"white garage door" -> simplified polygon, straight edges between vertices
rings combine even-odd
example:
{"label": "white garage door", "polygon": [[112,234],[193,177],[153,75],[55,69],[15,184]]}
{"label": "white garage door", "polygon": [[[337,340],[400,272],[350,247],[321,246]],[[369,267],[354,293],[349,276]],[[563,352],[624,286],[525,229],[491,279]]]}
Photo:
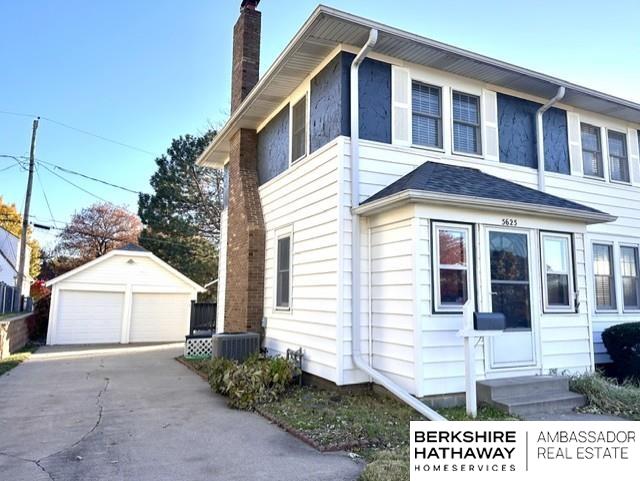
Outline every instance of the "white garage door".
{"label": "white garage door", "polygon": [[132,313],[130,331],[130,342],[150,342],[183,341],[189,330],[190,302],[190,296],[183,294],[163,294],[135,293],[133,297]]}
{"label": "white garage door", "polygon": [[61,290],[59,296],[59,305],[54,343],[59,344],[117,343],[121,341],[121,328],[124,300],[124,293],[85,291]]}

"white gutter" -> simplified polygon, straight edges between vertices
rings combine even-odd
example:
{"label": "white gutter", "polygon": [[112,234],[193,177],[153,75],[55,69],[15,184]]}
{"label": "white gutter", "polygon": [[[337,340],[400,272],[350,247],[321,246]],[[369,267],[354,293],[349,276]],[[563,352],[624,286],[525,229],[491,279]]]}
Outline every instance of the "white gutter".
{"label": "white gutter", "polygon": [[355,366],[364,372],[398,398],[413,408],[428,419],[436,421],[445,421],[446,419],[420,401],[382,374],[374,369],[363,359],[361,351],[360,318],[361,285],[360,266],[361,255],[360,250],[360,216],[354,211],[359,205],[359,113],[358,80],[359,68],[369,52],[375,46],[379,32],[375,29],[371,29],[368,40],[353,61],[351,67],[350,89],[351,135],[350,143],[351,165],[352,239],[351,245],[352,251],[351,316],[352,346],[352,359]]}
{"label": "white gutter", "polygon": [[541,191],[545,191],[545,169],[544,148],[543,115],[546,111],[556,103],[564,98],[565,94],[565,86],[560,86],[555,96],[540,108],[536,111],[536,125],[537,147],[538,171],[538,189]]}

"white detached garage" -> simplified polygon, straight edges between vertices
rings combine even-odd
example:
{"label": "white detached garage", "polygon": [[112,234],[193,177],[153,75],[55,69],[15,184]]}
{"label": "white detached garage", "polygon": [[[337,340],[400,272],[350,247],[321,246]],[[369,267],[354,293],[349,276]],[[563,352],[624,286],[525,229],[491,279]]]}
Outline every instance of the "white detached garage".
{"label": "white detached garage", "polygon": [[191,300],[196,300],[197,293],[205,290],[147,250],[131,244],[107,254],[49,281],[46,285],[52,288],[52,294],[47,339],[47,344],[77,344],[155,342],[180,341],[189,333],[190,311]]}

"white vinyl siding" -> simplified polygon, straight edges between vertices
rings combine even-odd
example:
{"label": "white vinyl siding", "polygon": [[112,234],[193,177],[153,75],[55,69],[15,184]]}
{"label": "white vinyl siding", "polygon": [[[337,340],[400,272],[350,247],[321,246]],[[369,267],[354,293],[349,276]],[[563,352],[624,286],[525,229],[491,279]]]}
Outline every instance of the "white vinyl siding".
{"label": "white vinyl siding", "polygon": [[[295,349],[302,347],[304,352],[304,370],[339,384],[338,372],[337,303],[338,279],[338,163],[339,147],[336,139],[314,152],[259,188],[266,231],[264,314],[266,321],[265,346],[270,353],[285,355],[288,348]],[[277,237],[283,230],[291,233],[291,265],[290,306],[288,310],[276,309],[276,275]]]}

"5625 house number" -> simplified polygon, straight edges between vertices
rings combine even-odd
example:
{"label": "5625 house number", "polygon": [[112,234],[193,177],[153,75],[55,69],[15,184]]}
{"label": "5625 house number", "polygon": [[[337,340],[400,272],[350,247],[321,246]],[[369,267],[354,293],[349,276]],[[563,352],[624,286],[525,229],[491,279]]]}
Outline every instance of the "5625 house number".
{"label": "5625 house number", "polygon": [[513,218],[503,218],[502,221],[502,225],[505,226],[517,226],[518,224],[518,223],[517,219]]}

